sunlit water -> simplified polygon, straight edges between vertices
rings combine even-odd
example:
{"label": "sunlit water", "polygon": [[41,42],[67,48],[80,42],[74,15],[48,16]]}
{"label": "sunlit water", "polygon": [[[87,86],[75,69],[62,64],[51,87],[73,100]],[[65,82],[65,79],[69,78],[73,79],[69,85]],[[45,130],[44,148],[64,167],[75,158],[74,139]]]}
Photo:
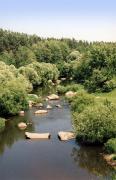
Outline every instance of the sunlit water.
{"label": "sunlit water", "polygon": [[[60,141],[57,136],[58,132],[62,130],[71,130],[71,119],[70,110],[68,104],[63,100],[58,101],[54,101],[50,102],[53,107],[47,115],[34,115],[36,108],[27,111],[24,117],[15,117],[10,120],[6,122],[6,128],[4,132],[0,136],[0,180],[86,180],[107,179],[107,180],[111,179],[112,173],[114,173],[112,168],[110,168],[103,159],[101,154],[99,154],[103,152],[101,147],[80,146],[73,140],[65,142]],[[26,131],[35,132],[49,132],[51,135],[51,139],[47,140],[29,140],[25,139],[24,132],[17,128],[17,123],[21,121],[32,121],[32,125],[29,125]],[[63,106],[60,110],[54,105],[59,103]]]}

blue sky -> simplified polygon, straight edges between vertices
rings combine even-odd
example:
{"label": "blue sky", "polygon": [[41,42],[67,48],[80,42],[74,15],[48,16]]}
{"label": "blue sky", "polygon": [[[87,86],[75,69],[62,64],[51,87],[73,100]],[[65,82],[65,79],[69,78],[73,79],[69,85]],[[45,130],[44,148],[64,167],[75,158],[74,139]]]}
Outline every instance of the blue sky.
{"label": "blue sky", "polygon": [[0,28],[8,29],[10,30],[28,33],[29,34],[36,34],[43,37],[57,37],[55,38],[67,37],[91,41],[116,41],[116,0],[0,0]]}

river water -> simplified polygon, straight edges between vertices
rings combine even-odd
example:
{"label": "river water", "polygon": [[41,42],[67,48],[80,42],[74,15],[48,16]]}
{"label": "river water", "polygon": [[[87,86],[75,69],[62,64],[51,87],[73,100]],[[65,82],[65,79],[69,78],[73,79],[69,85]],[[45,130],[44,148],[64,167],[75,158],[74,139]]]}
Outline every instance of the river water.
{"label": "river water", "polygon": [[[70,140],[66,142],[63,142],[58,139],[57,135],[59,131],[72,130],[71,121],[71,117],[69,105],[63,100],[58,101],[54,101],[48,102],[53,106],[53,110],[49,110],[48,114],[44,115],[34,115],[36,108],[33,108],[26,112],[25,116],[23,117],[16,116],[6,122],[6,127],[4,131],[0,136],[0,180],[85,180],[112,179],[111,177],[114,170],[108,166],[102,157],[102,147],[81,146],[74,140]],[[51,134],[51,138],[48,140],[29,140],[25,139],[24,131],[17,129],[17,123],[21,121],[31,121],[33,125],[29,125],[26,131],[33,132],[48,132]],[[61,104],[62,108],[60,109],[54,106],[57,104]]]}

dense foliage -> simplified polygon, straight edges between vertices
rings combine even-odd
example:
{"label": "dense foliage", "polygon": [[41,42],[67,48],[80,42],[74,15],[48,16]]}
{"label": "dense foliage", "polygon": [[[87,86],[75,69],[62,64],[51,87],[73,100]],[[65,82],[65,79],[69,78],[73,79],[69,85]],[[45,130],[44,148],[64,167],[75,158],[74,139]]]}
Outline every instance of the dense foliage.
{"label": "dense foliage", "polygon": [[72,100],[71,106],[72,110],[73,118],[73,125],[75,132],[77,136],[78,141],[80,141],[84,143],[102,143],[106,142],[107,139],[111,138],[116,137],[116,114],[115,112],[116,108],[113,104],[108,101],[102,102],[103,103],[98,103],[94,100],[92,96],[85,94],[77,94]]}
{"label": "dense foliage", "polygon": [[111,138],[113,139],[109,139],[105,144],[105,148],[106,152],[111,153],[116,153],[116,138]]}
{"label": "dense foliage", "polygon": [[75,92],[81,89],[80,85],[76,84],[71,84],[67,85],[58,85],[57,88],[57,92],[60,94],[64,94],[69,91],[74,91]]}
{"label": "dense foliage", "polygon": [[[12,114],[16,114],[19,110],[27,108],[27,94],[32,91],[32,89],[36,87],[43,86],[52,85],[56,83],[58,78],[65,78],[72,81],[83,84],[89,92],[108,92],[113,90],[116,86],[116,43],[109,43],[97,42],[89,43],[85,41],[77,41],[74,39],[57,39],[51,38],[43,39],[35,35],[29,35],[21,33],[17,33],[4,30],[0,29],[0,84],[1,82],[0,91],[0,106],[1,110],[0,113],[1,115]],[[66,91],[70,89],[68,86],[65,90],[61,86],[59,91]],[[71,90],[76,90],[79,88],[75,85]]]}

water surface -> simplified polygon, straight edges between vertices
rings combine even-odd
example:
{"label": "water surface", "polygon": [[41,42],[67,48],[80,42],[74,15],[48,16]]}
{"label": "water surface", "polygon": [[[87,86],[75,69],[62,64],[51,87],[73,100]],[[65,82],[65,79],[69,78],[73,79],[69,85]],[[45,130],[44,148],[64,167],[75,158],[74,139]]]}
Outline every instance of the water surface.
{"label": "water surface", "polygon": [[[35,108],[27,111],[24,117],[15,117],[6,122],[6,128],[4,132],[0,136],[0,180],[85,180],[112,179],[111,177],[114,170],[108,166],[101,156],[102,148],[100,147],[80,146],[73,140],[65,142],[60,142],[57,136],[58,131],[64,130],[72,130],[70,110],[68,104],[63,100],[60,101],[56,101],[50,102],[53,107],[47,115],[34,115]],[[17,128],[17,123],[21,121],[32,121],[32,125],[29,125],[26,131],[35,132],[48,132],[52,135],[50,140],[33,140],[35,141],[25,139],[24,132]],[[55,104],[60,104],[58,103],[62,104],[62,109],[55,108]]]}

